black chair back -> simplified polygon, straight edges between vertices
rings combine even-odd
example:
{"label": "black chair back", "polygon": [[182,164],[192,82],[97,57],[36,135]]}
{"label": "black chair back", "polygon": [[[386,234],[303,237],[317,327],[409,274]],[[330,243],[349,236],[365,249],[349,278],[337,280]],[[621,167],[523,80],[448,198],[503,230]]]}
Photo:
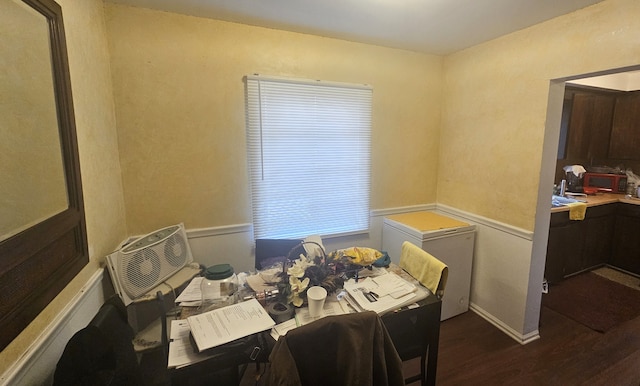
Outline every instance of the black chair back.
{"label": "black chair back", "polygon": [[[258,271],[278,263],[282,263],[289,253],[289,252],[303,241],[302,239],[255,239],[255,267]],[[300,250],[291,253],[291,259],[297,259],[300,253],[305,253],[303,246],[300,244]]]}
{"label": "black chair back", "polygon": [[409,384],[420,380],[421,385],[426,385],[426,361],[429,350],[429,332],[428,327],[429,310],[425,307],[418,307],[416,308],[404,309],[398,312],[392,313],[388,313],[382,316],[384,324],[389,332],[390,337],[400,357],[403,362],[415,358],[420,358],[420,373],[415,375],[407,376],[405,380],[405,384]]}

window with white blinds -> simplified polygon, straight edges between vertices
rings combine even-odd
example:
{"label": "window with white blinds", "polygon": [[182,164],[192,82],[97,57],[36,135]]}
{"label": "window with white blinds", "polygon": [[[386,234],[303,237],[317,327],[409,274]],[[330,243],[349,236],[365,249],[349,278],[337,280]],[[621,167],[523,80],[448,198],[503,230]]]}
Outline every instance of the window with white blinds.
{"label": "window with white blinds", "polygon": [[254,238],[294,238],[317,234],[323,236],[367,232],[369,225],[371,110],[372,92],[370,86],[267,77],[255,75],[246,78],[247,147],[253,215]]}

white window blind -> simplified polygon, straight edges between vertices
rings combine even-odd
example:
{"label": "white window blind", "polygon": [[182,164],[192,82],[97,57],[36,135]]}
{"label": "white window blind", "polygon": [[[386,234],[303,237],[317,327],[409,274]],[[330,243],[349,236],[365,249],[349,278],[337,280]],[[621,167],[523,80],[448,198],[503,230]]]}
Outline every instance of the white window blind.
{"label": "white window blind", "polygon": [[372,90],[368,86],[256,76],[246,76],[247,145],[255,238],[294,238],[317,234],[324,236],[355,233],[367,231],[369,226],[371,107]]}

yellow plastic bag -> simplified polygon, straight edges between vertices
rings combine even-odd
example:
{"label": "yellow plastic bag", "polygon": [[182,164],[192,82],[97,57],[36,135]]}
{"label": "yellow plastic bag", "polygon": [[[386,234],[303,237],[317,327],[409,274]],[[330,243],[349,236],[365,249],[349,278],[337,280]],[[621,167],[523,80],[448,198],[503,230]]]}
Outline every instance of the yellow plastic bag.
{"label": "yellow plastic bag", "polygon": [[348,260],[350,263],[365,266],[371,265],[374,262],[384,256],[380,251],[375,249],[366,247],[351,247],[345,249],[337,250],[330,253],[329,258],[335,260]]}

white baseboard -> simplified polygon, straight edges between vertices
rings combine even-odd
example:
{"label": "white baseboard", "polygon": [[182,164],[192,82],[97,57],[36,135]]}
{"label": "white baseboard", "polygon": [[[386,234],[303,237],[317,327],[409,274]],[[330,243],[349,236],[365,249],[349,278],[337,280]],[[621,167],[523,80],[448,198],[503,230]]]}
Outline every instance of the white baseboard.
{"label": "white baseboard", "polygon": [[539,330],[524,335],[516,331],[500,321],[491,314],[487,312],[480,307],[473,303],[470,303],[469,309],[502,331],[507,335],[519,343],[523,345],[527,344],[540,338]]}

